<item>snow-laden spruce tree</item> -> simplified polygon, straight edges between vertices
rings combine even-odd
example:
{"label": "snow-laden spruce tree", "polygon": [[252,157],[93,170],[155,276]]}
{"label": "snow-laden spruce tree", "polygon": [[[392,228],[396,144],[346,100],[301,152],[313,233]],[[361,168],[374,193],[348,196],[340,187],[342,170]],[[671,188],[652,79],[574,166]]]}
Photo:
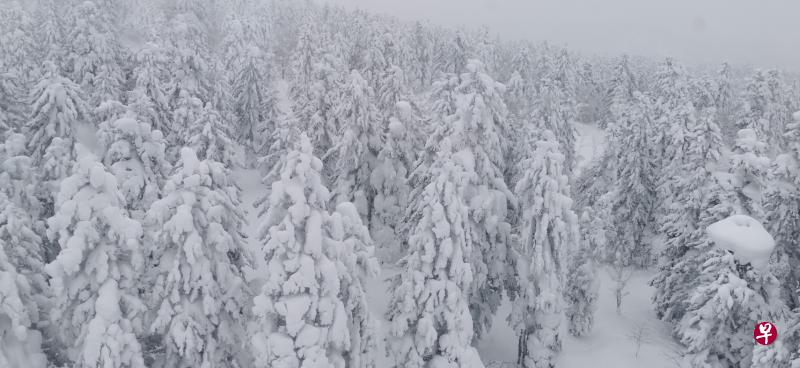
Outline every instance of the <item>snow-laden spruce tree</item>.
{"label": "snow-laden spruce tree", "polygon": [[230,179],[230,172],[220,163],[210,160],[199,161],[193,149],[182,148],[180,161],[164,188],[165,197],[153,203],[147,214],[146,223],[151,232],[148,236],[151,254],[147,272],[151,273],[152,285],[148,285],[149,306],[152,313],[147,320],[154,339],[158,340],[162,350],[153,357],[152,367],[213,367],[246,365],[249,360],[244,347],[244,330],[250,296],[243,279],[242,269],[249,263],[249,256],[240,232],[244,221],[236,189]]}
{"label": "snow-laden spruce tree", "polygon": [[[112,367],[127,368],[144,367],[142,350],[137,338],[141,332],[141,314],[146,309],[139,297],[137,274],[142,271],[143,259],[140,242],[142,231],[141,225],[127,216],[123,194],[119,191],[115,177],[89,152],[80,152],[71,176],[63,180],[57,199],[55,215],[48,220],[48,236],[57,241],[62,248],[55,260],[44,267],[49,276],[53,299],[49,317],[57,332],[60,343],[65,346],[70,367]],[[86,150],[79,145],[78,151]]]}
{"label": "snow-laden spruce tree", "polygon": [[329,50],[329,46],[323,46],[318,39],[319,35],[316,26],[312,24],[313,20],[307,20],[301,31],[295,53],[293,69],[293,76],[290,86],[290,96],[294,105],[293,109],[299,121],[303,122],[315,149],[315,153],[321,156],[327,153],[332,146],[338,130],[333,114],[338,96],[340,95],[339,86],[342,82],[342,61]]}
{"label": "snow-laden spruce tree", "polygon": [[377,277],[379,273],[378,261],[374,256],[374,246],[367,227],[363,223],[356,207],[351,202],[345,202],[337,205],[327,222],[327,226],[330,230],[333,240],[332,244],[337,260],[337,269],[340,279],[341,296],[348,318],[348,327],[350,338],[350,347],[345,356],[346,367],[371,368],[378,368],[375,359],[382,345],[378,320],[370,313],[365,287],[366,279]]}
{"label": "snow-laden spruce tree", "polygon": [[515,189],[521,212],[519,230],[520,240],[513,251],[516,259],[516,275],[518,279],[519,290],[512,304],[512,311],[509,320],[520,338],[517,364],[527,368],[553,367],[555,354],[561,350],[564,301],[563,296],[568,256],[575,250],[579,239],[577,219],[571,208],[568,179],[565,175],[565,157],[559,150],[558,140],[550,130],[541,132],[540,140],[535,144],[536,150],[522,162],[523,174]]}
{"label": "snow-laden spruce tree", "polygon": [[97,132],[98,143],[104,153],[102,157],[103,163],[117,179],[121,190],[125,198],[125,208],[130,211],[133,218],[141,219],[153,203],[161,197],[161,190],[168,176],[171,168],[165,157],[166,142],[161,132],[157,130],[152,130],[150,124],[136,120],[138,116],[129,115],[121,118],[101,123]]}
{"label": "snow-laden spruce tree", "polygon": [[737,134],[734,147],[730,156],[730,171],[734,178],[735,188],[738,201],[744,213],[760,220],[764,220],[763,198],[765,189],[769,184],[767,180],[771,161],[766,155],[767,147],[757,134],[755,129],[740,129]]}
{"label": "snow-laden spruce tree", "polygon": [[686,359],[691,367],[750,367],[752,359],[754,344],[748,331],[759,322],[781,320],[786,311],[779,294],[778,280],[769,272],[768,265],[774,242],[771,237],[755,219],[742,215],[734,215],[711,225],[707,229],[707,235],[715,246],[707,257],[698,276],[698,285],[689,296],[688,310],[676,327],[676,335],[687,348]]}
{"label": "snow-laden spruce tree", "polygon": [[[715,204],[708,199],[714,197],[713,192],[721,189],[715,181],[714,173],[720,160],[723,143],[719,126],[715,122],[716,115],[713,109],[702,111],[698,120],[682,134],[681,144],[683,148],[670,164],[669,176],[663,179],[662,185],[674,192],[669,203],[663,205],[666,211],[660,231],[663,235],[665,243],[658,262],[658,273],[651,283],[657,290],[653,298],[657,314],[666,321],[675,321],[681,318],[685,308],[687,290],[690,290],[697,270],[687,273],[685,267],[688,260],[684,258],[704,235],[704,227],[710,224],[700,219],[707,207]],[[692,254],[688,257],[695,258],[697,254]],[[711,219],[712,222],[720,219]]]}
{"label": "snow-laden spruce tree", "polygon": [[[31,93],[31,115],[26,125],[26,131],[29,135],[28,148],[34,161],[39,165],[44,166],[48,165],[44,158],[49,147],[54,144],[54,138],[58,138],[62,141],[66,141],[69,146],[68,157],[74,157],[71,145],[75,138],[78,126],[86,122],[88,109],[77,85],[70,80],[59,75],[56,66],[51,63],[47,63],[47,72],[34,87]],[[51,173],[63,172],[64,168],[51,170]],[[62,179],[52,175],[51,180]]]}
{"label": "snow-laden spruce tree", "polygon": [[782,137],[787,125],[791,123],[791,111],[787,108],[784,88],[777,71],[771,70],[766,72],[758,69],[753,76],[749,79],[742,95],[741,107],[735,119],[737,129],[751,129],[766,144],[765,151],[771,153],[779,152],[786,142]]}
{"label": "snow-laden spruce tree", "polygon": [[169,99],[166,88],[169,75],[167,54],[164,46],[155,42],[149,42],[141,47],[134,55],[133,82],[133,90],[127,93],[128,106],[143,122],[147,123],[154,129],[159,130],[167,136],[171,133],[170,127],[171,109],[169,105]]}
{"label": "snow-laden spruce tree", "polygon": [[506,264],[508,241],[511,231],[509,220],[509,209],[515,206],[515,198],[505,182],[504,172],[507,164],[504,159],[508,140],[507,110],[501,95],[502,87],[486,74],[483,63],[471,59],[467,66],[467,71],[460,76],[460,82],[456,89],[455,102],[456,110],[444,126],[444,131],[456,151],[467,150],[474,156],[474,173],[464,194],[464,200],[468,207],[474,252],[471,253],[473,269],[473,289],[471,293],[470,307],[475,323],[476,338],[491,328],[491,321],[499,305],[508,273]]}
{"label": "snow-laden spruce tree", "polygon": [[[56,66],[52,63],[46,62],[46,72],[32,90],[30,117],[25,127],[28,151],[38,172],[36,195],[43,206],[38,218],[43,221],[53,215],[55,198],[61,180],[69,175],[75,157],[74,146],[80,127],[87,123],[88,109],[80,93],[80,88],[70,80],[60,76]],[[45,241],[45,261],[50,262],[58,251],[57,245]]]}
{"label": "snow-laden spruce tree", "polygon": [[10,73],[0,73],[0,138],[4,138],[9,132],[16,130],[20,130],[24,125],[27,109],[23,95],[27,92],[26,86],[22,85],[16,76],[10,75]]}
{"label": "snow-laden spruce tree", "polygon": [[[790,265],[800,264],[800,214],[800,170],[800,112],[794,114],[795,122],[788,126],[785,136],[789,146],[788,152],[777,157],[770,171],[775,180],[776,185],[768,188],[765,198],[765,211],[767,215],[767,224],[776,241],[776,258],[781,264]],[[800,289],[800,273],[797,267],[786,267],[780,272],[776,270],[776,274],[782,282],[784,298],[789,306],[794,309],[800,306],[800,294],[796,291]]]}
{"label": "snow-laden spruce tree", "polygon": [[272,129],[268,125],[274,125],[274,114],[269,114],[276,109],[276,100],[271,86],[273,82],[269,78],[270,74],[268,66],[264,64],[265,56],[263,51],[256,47],[250,47],[245,50],[239,69],[236,73],[232,82],[233,94],[233,111],[237,120],[235,135],[239,143],[257,152],[267,140],[262,136],[269,136]]}
{"label": "snow-laden spruce tree", "polygon": [[336,124],[341,128],[334,140],[334,145],[329,153],[334,162],[331,172],[334,187],[332,200],[336,203],[351,202],[356,205],[362,217],[368,221],[372,213],[372,201],[375,195],[374,190],[370,184],[370,176],[376,165],[376,157],[381,147],[380,124],[380,118],[374,105],[373,91],[357,71],[352,71],[349,78],[344,86],[334,113]]}
{"label": "snow-laden spruce tree", "polygon": [[376,243],[381,261],[390,262],[398,260],[404,244],[401,229],[401,223],[408,204],[408,199],[411,189],[408,184],[408,175],[410,164],[409,156],[410,146],[408,136],[413,133],[398,119],[393,117],[389,120],[381,148],[376,160],[376,165],[370,176],[370,184],[375,192],[375,196],[372,204],[371,231]]}
{"label": "snow-laden spruce tree", "polygon": [[572,122],[575,118],[576,113],[574,103],[570,98],[568,91],[563,90],[561,86],[553,80],[549,79],[545,79],[541,81],[540,90],[532,105],[532,111],[530,115],[530,120],[540,128],[550,130],[557,138],[562,151],[564,151],[565,158],[564,167],[567,174],[571,173],[576,161],[575,154],[575,132]]}
{"label": "snow-laden spruce tree", "polygon": [[99,5],[92,1],[83,1],[71,9],[67,31],[68,50],[65,69],[72,80],[83,88],[91,105],[96,106],[107,99],[118,100],[122,91],[122,87],[124,80],[123,72],[120,66],[120,47],[114,27],[107,13],[108,7]]}
{"label": "snow-laden spruce tree", "polygon": [[[3,338],[0,344],[0,366],[7,367],[20,367],[43,368],[47,367],[47,360],[42,351],[42,335],[33,327],[38,318],[38,308],[30,282],[27,277],[17,271],[6,255],[6,249],[12,248],[4,239],[0,239],[0,334]],[[0,192],[0,205],[4,205],[7,201]]]}
{"label": "snow-laden spruce tree", "polygon": [[690,91],[690,82],[681,66],[671,59],[667,59],[659,68],[655,79],[652,123],[644,125],[648,130],[648,138],[651,142],[650,159],[655,168],[654,184],[657,188],[657,199],[655,213],[656,226],[663,226],[666,221],[665,217],[671,213],[669,208],[673,201],[681,201],[674,197],[682,193],[675,183],[682,175],[681,171],[684,159],[684,152],[693,142],[693,131],[698,125],[698,121],[696,105],[698,101],[694,99]]}
{"label": "snow-laden spruce tree", "polygon": [[574,336],[584,336],[590,333],[594,325],[594,317],[597,307],[599,283],[597,281],[597,269],[591,232],[584,231],[582,226],[588,226],[592,221],[588,212],[584,212],[580,222],[581,226],[581,236],[577,246],[568,257],[566,270],[567,274],[564,289],[564,297],[566,304],[565,314],[569,333]]}
{"label": "snow-laden spruce tree", "polygon": [[170,152],[168,152],[168,156],[171,162],[176,162],[179,158],[179,147],[185,147],[190,137],[189,130],[199,120],[204,108],[204,104],[202,100],[185,90],[180,90],[177,97],[171,102],[172,110],[172,117],[169,132],[166,137],[169,144]]}
{"label": "snow-laden spruce tree", "polygon": [[647,240],[652,231],[656,197],[656,166],[651,159],[651,141],[648,133],[652,110],[652,102],[650,98],[639,93],[634,93],[635,101],[629,104],[619,104],[614,106],[614,114],[617,120],[615,128],[620,130],[615,140],[609,146],[609,152],[614,162],[612,166],[615,170],[609,201],[615,231],[609,235],[608,244],[614,248],[606,254],[613,257],[604,261],[612,263],[617,262],[623,267],[632,266],[647,267],[652,261],[652,250]]}
{"label": "snow-laden spruce tree", "polygon": [[189,125],[187,146],[194,149],[199,159],[218,162],[224,164],[228,169],[232,169],[242,166],[242,159],[238,144],[231,138],[229,126],[218,111],[208,103],[207,103],[199,113],[194,122]]}
{"label": "snow-laden spruce tree", "polygon": [[408,242],[408,249],[399,263],[401,271],[393,280],[391,290],[392,294],[387,315],[390,325],[388,344],[396,368],[484,367],[476,351],[471,344],[474,336],[473,320],[469,310],[470,294],[473,288],[472,253],[480,250],[474,249],[473,230],[469,217],[469,210],[465,193],[468,189],[468,183],[475,179],[475,157],[467,148],[456,152],[447,138],[440,144],[441,150],[431,169],[432,178],[419,194],[420,198],[409,211],[415,220]]}
{"label": "snow-laden spruce tree", "polygon": [[12,133],[0,146],[0,203],[0,241],[14,245],[5,250],[5,254],[18,273],[28,277],[33,294],[44,295],[46,284],[43,267],[44,249],[40,234],[43,228],[42,223],[38,219],[41,209],[41,205],[36,195],[36,171],[31,158],[26,155],[26,137],[18,133]]}
{"label": "snow-laden spruce tree", "polygon": [[257,322],[257,329],[251,340],[256,366],[280,368],[302,367],[375,367],[374,356],[377,336],[375,322],[369,313],[364,292],[365,276],[375,275],[377,264],[371,254],[372,250],[368,233],[353,205],[346,202],[339,205],[333,216],[326,210],[330,195],[321,178],[322,161],[314,156],[310,140],[303,134],[294,149],[290,151],[282,165],[280,176],[272,185],[269,205],[260,233],[263,248],[256,258],[260,277],[258,294],[254,300],[253,313]]}

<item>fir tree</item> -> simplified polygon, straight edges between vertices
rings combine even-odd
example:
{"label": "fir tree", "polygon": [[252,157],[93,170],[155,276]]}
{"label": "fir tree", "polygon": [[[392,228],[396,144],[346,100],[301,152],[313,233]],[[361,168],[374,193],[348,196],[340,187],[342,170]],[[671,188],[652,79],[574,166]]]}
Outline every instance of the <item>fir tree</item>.
{"label": "fir tree", "polygon": [[[10,248],[4,239],[0,239],[0,322],[0,333],[3,337],[3,342],[0,346],[0,365],[7,367],[20,367],[43,368],[47,367],[47,361],[45,356],[42,352],[42,335],[33,327],[38,317],[38,307],[35,301],[35,296],[29,281],[23,274],[18,273],[16,269],[5,254],[5,250]],[[0,193],[0,205],[4,202],[4,195]]]}
{"label": "fir tree", "polygon": [[472,276],[473,231],[469,218],[469,212],[465,197],[466,183],[474,179],[474,158],[468,150],[453,152],[449,140],[441,142],[441,152],[435,161],[431,172],[436,174],[420,194],[420,199],[410,210],[416,220],[408,242],[408,250],[399,263],[402,270],[392,281],[392,293],[388,318],[391,324],[388,341],[391,353],[396,367],[411,368],[434,367],[483,367],[475,349],[471,346],[474,330],[469,305]]}
{"label": "fir tree", "polygon": [[258,295],[254,299],[253,311],[260,329],[251,339],[257,367],[333,366],[374,367],[375,322],[369,314],[363,287],[364,277],[377,271],[368,234],[352,204],[340,204],[333,216],[326,210],[330,194],[321,179],[322,162],[314,156],[309,139],[302,135],[295,150],[291,151],[283,164],[280,178],[271,186],[270,203],[259,235],[264,245],[257,259],[263,275]]}
{"label": "fir tree", "polygon": [[149,317],[151,331],[164,347],[163,353],[155,355],[155,367],[196,367],[239,366],[248,360],[242,346],[249,294],[243,279],[242,269],[249,263],[249,256],[244,246],[241,231],[243,216],[239,207],[238,192],[230,181],[230,174],[221,163],[210,160],[199,161],[193,150],[184,147],[181,151],[181,161],[164,187],[165,196],[153,204],[147,213],[146,224],[152,229],[149,271],[153,280],[148,291],[150,307],[154,314]]}
{"label": "fir tree", "polygon": [[363,219],[369,220],[372,213],[372,202],[375,196],[374,191],[370,184],[370,176],[375,166],[376,157],[380,149],[381,143],[379,132],[379,118],[372,101],[372,90],[358,72],[353,71],[344,89],[335,113],[337,124],[341,129],[334,146],[329,154],[333,156],[335,164],[331,171],[336,175],[334,181],[335,188],[333,198],[334,203],[349,202],[355,203]]}
{"label": "fir tree", "polygon": [[513,304],[509,320],[519,336],[518,365],[528,368],[553,367],[555,354],[560,351],[563,337],[559,334],[563,321],[562,310],[565,306],[563,298],[567,257],[577,245],[578,239],[577,218],[571,209],[572,201],[568,196],[569,186],[564,171],[564,156],[559,152],[557,139],[551,131],[544,131],[536,145],[536,151],[521,163],[525,173],[514,189],[520,203],[521,221],[519,230],[520,242],[514,252],[517,263],[516,271],[520,289]]}
{"label": "fir tree", "polygon": [[142,271],[143,259],[139,243],[142,232],[140,224],[130,219],[123,208],[125,201],[115,179],[92,154],[83,153],[70,176],[63,181],[56,203],[56,213],[48,222],[48,235],[59,243],[61,250],[55,260],[46,266],[54,299],[50,315],[51,322],[58,327],[60,340],[67,348],[67,355],[74,367],[144,367],[142,352],[137,336],[140,331],[140,315],[145,308],[139,297],[136,283],[137,273]]}
{"label": "fir tree", "polygon": [[120,189],[125,198],[124,207],[129,210],[134,218],[141,219],[152,204],[162,196],[162,188],[169,174],[170,165],[166,160],[165,153],[166,143],[162,133],[158,130],[154,130],[146,123],[138,121],[133,117],[127,116],[122,118],[101,123],[97,133],[98,141],[104,152],[102,160],[120,184]]}

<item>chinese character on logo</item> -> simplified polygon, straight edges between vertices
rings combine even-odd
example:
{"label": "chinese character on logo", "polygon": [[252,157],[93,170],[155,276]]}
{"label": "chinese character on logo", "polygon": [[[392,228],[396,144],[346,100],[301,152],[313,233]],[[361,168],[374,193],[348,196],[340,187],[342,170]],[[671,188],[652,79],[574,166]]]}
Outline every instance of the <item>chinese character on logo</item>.
{"label": "chinese character on logo", "polygon": [[763,345],[769,345],[773,343],[776,339],[778,335],[777,329],[773,323],[767,322],[760,322],[755,328],[753,334],[755,340],[758,344]]}

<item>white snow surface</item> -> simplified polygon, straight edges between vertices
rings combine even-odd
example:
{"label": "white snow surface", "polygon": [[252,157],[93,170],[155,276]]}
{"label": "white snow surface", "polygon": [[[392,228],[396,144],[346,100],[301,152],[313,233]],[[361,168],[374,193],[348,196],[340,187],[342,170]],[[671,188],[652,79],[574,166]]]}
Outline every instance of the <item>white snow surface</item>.
{"label": "white snow surface", "polygon": [[775,240],[766,230],[760,222],[746,215],[734,215],[717,222],[707,227],[707,233],[717,246],[732,252],[737,260],[742,263],[750,263],[754,267],[762,269],[768,265],[770,256],[774,250],[775,244]]}

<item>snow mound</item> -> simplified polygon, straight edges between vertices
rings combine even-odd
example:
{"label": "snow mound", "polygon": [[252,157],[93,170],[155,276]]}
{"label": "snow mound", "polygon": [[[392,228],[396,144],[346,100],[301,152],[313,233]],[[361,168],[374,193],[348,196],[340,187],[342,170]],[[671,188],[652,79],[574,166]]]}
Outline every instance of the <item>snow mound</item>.
{"label": "snow mound", "polygon": [[798,112],[794,112],[792,116],[793,116],[793,117],[796,121],[800,122],[800,111],[796,111]]}
{"label": "snow mound", "polygon": [[771,254],[775,246],[775,242],[772,236],[768,233],[760,222],[746,215],[734,215],[717,222],[707,227],[706,231],[709,236],[719,247],[731,251],[739,262],[752,264],[755,268],[763,268],[767,266]]}

